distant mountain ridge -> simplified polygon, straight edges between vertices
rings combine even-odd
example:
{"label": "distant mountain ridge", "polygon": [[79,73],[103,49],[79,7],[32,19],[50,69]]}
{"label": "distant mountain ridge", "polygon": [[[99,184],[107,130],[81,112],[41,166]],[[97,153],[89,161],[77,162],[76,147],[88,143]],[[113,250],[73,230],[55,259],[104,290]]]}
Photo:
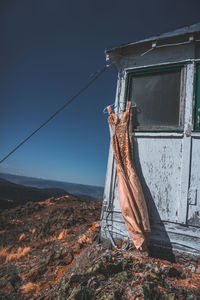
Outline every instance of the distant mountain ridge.
{"label": "distant mountain ridge", "polygon": [[102,200],[103,198],[103,192],[104,188],[102,187],[86,185],[73,183],[51,180],[44,179],[31,177],[17,175],[4,173],[0,173],[0,177],[13,183],[25,186],[32,187],[40,189],[60,189],[66,191],[66,193],[68,193],[79,196],[88,196],[91,198],[98,200]]}
{"label": "distant mountain ridge", "polygon": [[0,211],[3,209],[12,208],[16,206],[24,204],[31,201],[32,202],[44,201],[45,200],[52,197],[60,197],[66,195],[66,191],[58,188],[53,188],[37,189],[39,188],[25,186],[13,183],[4,179],[0,178]]}

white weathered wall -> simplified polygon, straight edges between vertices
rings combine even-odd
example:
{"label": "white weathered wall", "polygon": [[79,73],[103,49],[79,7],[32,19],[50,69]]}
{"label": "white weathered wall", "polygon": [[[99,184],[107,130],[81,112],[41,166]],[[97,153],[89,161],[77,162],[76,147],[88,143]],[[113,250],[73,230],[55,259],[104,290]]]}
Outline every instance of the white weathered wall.
{"label": "white weathered wall", "polygon": [[[185,60],[185,66],[186,70],[184,84],[184,131],[171,133],[167,132],[142,133],[140,132],[134,133],[135,161],[136,169],[142,184],[150,214],[152,234],[149,239],[153,242],[159,242],[171,243],[172,248],[179,248],[179,250],[193,253],[197,253],[200,249],[200,225],[198,213],[200,202],[199,190],[196,186],[200,186],[200,134],[196,134],[195,138],[191,137],[192,121],[193,93],[194,71],[194,61],[189,61],[194,55],[194,48],[191,44],[189,45],[167,49],[154,50],[142,57],[140,52],[135,56],[131,56],[129,52],[127,57],[122,56],[118,64],[119,74],[116,98],[116,103],[119,111],[124,108],[126,71],[132,69],[140,67],[172,63]],[[120,211],[117,188],[116,171],[112,150],[111,148],[109,154],[102,215],[102,223],[101,236],[109,239],[108,228],[114,238],[127,238],[128,234]],[[189,204],[188,199],[191,198],[191,191],[189,194],[189,184],[192,190],[195,190],[195,200]]]}
{"label": "white weathered wall", "polygon": [[187,218],[188,220],[188,224],[191,225],[200,227],[200,135],[199,133],[197,134],[193,134],[192,137],[191,161],[190,176],[190,183],[188,199],[188,214]]}

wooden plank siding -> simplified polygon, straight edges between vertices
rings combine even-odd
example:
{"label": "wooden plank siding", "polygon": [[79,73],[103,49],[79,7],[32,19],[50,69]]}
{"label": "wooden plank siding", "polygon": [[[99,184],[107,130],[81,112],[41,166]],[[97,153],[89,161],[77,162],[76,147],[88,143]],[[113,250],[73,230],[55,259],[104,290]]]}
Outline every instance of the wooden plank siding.
{"label": "wooden plank siding", "polygon": [[[189,253],[196,256],[200,256],[200,141],[200,132],[195,132],[193,111],[195,103],[194,92],[194,77],[196,64],[200,62],[200,43],[188,43],[178,46],[172,46],[155,49],[143,55],[152,45],[150,41],[142,44],[138,43],[128,46],[121,47],[120,49],[109,50],[107,54],[118,70],[118,80],[115,103],[116,107],[115,113],[122,112],[126,104],[126,82],[128,72],[144,68],[164,66],[169,66],[173,64],[183,63],[182,91],[181,92],[180,108],[183,112],[183,129],[172,132],[166,131],[143,132],[141,131],[133,132],[134,150],[134,164],[142,185],[149,212],[151,227],[150,244],[156,244],[169,245],[173,249],[178,249],[180,252]],[[113,155],[112,147],[110,146],[107,169],[102,215],[101,239],[109,239],[108,229],[114,239],[127,239],[129,236],[120,209],[116,173],[116,168]],[[166,41],[170,43],[170,36]]]}

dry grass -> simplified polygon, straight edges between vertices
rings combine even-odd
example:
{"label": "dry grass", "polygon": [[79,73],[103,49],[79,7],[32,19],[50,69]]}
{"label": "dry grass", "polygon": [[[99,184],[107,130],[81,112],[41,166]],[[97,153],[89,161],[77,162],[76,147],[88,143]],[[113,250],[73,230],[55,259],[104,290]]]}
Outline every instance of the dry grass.
{"label": "dry grass", "polygon": [[16,253],[11,253],[7,255],[6,259],[6,263],[13,260],[17,260],[21,258],[22,257],[26,256],[31,250],[31,248],[29,247],[22,248],[20,247],[18,248]]}
{"label": "dry grass", "polygon": [[175,288],[179,287],[188,289],[189,291],[192,287],[193,290],[199,291],[200,274],[195,274],[193,273],[191,278],[183,279],[174,279],[174,282],[173,280],[172,284]]}
{"label": "dry grass", "polygon": [[100,225],[100,222],[94,222],[90,228],[82,235],[79,237],[78,242],[80,244],[88,243],[92,243],[94,240],[97,234],[98,229]]}
{"label": "dry grass", "polygon": [[22,233],[19,238],[19,242],[25,239],[26,237],[27,236],[23,233]]}
{"label": "dry grass", "polygon": [[0,251],[0,258],[3,259],[6,257],[7,257],[9,249],[9,247],[5,247],[7,248],[2,248]]}
{"label": "dry grass", "polygon": [[32,228],[34,229],[30,229],[30,232],[33,234],[35,234],[36,230],[36,228]]}
{"label": "dry grass", "polygon": [[0,250],[0,258],[1,258],[5,259],[5,263],[7,263],[13,260],[17,260],[24,256],[26,256],[31,250],[31,248],[29,247],[21,248],[20,246],[15,253],[13,252],[9,252],[9,248],[4,248]]}
{"label": "dry grass", "polygon": [[29,282],[25,284],[20,287],[20,289],[21,289],[23,293],[27,294],[34,291],[35,292],[39,290],[39,285],[31,282]]}
{"label": "dry grass", "polygon": [[53,235],[54,236],[51,236],[47,238],[41,240],[40,244],[43,243],[44,244],[50,242],[58,240],[57,239],[57,237]]}
{"label": "dry grass", "polygon": [[61,231],[58,237],[58,241],[59,240],[66,238],[68,235],[69,230],[67,229],[63,229],[65,230]]}

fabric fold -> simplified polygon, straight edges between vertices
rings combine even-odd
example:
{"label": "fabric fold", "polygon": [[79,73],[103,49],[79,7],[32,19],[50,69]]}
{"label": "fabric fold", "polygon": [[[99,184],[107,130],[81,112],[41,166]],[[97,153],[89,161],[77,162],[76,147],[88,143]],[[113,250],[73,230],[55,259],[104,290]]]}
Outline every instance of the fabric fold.
{"label": "fabric fold", "polygon": [[125,222],[126,227],[134,244],[137,249],[142,250],[146,248],[146,242],[148,235],[150,232],[150,226],[147,207],[141,185],[133,164],[133,149],[132,126],[132,117],[130,113],[131,102],[129,100],[125,111],[121,117],[114,113],[109,105],[107,108],[109,115],[108,120],[110,131],[111,141],[117,170],[118,190],[118,194],[121,211]]}

